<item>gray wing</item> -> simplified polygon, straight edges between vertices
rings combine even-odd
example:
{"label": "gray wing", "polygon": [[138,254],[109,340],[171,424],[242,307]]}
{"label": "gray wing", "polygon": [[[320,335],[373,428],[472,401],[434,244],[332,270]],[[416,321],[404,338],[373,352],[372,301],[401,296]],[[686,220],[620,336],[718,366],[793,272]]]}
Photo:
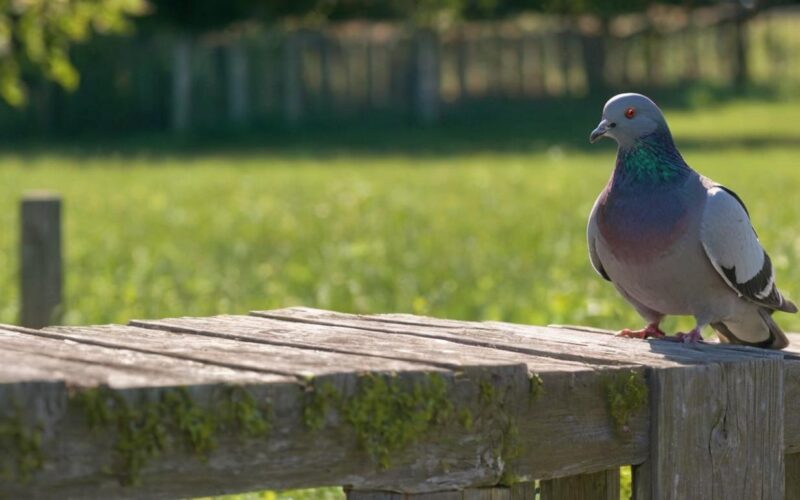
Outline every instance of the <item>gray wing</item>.
{"label": "gray wing", "polygon": [[591,210],[587,227],[587,241],[589,250],[590,262],[597,273],[607,281],[612,281],[603,267],[596,250],[596,241],[598,230],[596,220],[596,215],[600,200],[603,196],[602,192]]}
{"label": "gray wing", "polygon": [[746,209],[740,199],[728,189],[718,185],[711,185],[708,190],[708,196],[702,216],[700,231],[700,239],[706,254],[714,268],[728,285],[740,296],[754,303],[773,309],[796,312],[796,307],[782,296],[776,287],[774,274],[770,258],[761,245],[751,223]]}

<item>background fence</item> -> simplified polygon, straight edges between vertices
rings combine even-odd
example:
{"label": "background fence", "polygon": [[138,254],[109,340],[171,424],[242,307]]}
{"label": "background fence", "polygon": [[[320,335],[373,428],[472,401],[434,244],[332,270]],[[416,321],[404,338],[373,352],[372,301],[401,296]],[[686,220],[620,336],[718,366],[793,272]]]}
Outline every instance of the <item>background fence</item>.
{"label": "background fence", "polygon": [[421,29],[399,24],[354,22],[312,28],[285,26],[269,28],[245,27],[236,31],[191,37],[150,32],[117,39],[102,38],[76,49],[73,56],[82,77],[80,88],[71,94],[45,82],[34,82],[30,107],[20,110],[4,109],[0,115],[0,128],[5,134],[43,132],[216,129],[222,127],[289,125],[358,119],[369,113],[389,119],[434,122],[442,116],[481,101],[533,99],[581,95],[598,90],[674,87],[693,82],[727,85],[751,83],[776,87],[800,87],[800,63],[790,55],[800,50],[800,10],[785,7],[761,12],[755,17],[731,6],[696,10],[666,9],[612,19],[605,23],[592,18],[525,17],[499,22],[466,23],[437,29]]}

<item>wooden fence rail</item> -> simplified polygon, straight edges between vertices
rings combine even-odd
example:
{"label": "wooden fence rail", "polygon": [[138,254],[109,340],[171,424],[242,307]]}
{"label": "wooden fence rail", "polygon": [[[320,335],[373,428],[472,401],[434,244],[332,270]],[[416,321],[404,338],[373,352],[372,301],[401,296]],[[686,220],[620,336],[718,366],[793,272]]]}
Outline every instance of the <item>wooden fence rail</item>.
{"label": "wooden fence rail", "polygon": [[633,465],[635,498],[772,499],[800,497],[800,360],[792,349],[779,352],[715,344],[692,346],[668,342],[621,339],[606,332],[578,327],[536,327],[493,322],[477,323],[396,314],[359,316],[299,307],[234,316],[133,321],[124,326],[51,327],[39,330],[10,326],[0,327],[0,496],[15,498],[173,498],[253,490],[342,485],[352,500],[415,498],[429,500],[532,498],[536,482],[543,499],[618,498],[620,466]]}

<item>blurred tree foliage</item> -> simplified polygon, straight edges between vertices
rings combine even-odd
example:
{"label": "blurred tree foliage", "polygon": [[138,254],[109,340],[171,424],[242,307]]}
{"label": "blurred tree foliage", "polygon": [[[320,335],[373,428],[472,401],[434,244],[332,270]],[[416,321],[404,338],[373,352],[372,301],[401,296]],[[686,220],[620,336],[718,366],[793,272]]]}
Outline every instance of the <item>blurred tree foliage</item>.
{"label": "blurred tree foliage", "polygon": [[0,0],[0,96],[10,104],[17,106],[26,102],[27,89],[24,78],[31,73],[40,73],[67,89],[75,88],[79,81],[79,75],[69,59],[69,48],[74,43],[86,40],[93,33],[119,33],[129,28],[128,17],[146,12],[147,5],[144,0]]}
{"label": "blurred tree foliage", "polygon": [[[736,1],[731,0],[612,0],[599,2],[591,0],[271,0],[267,1],[257,0],[149,0],[153,13],[144,23],[161,23],[188,32],[202,32],[226,27],[232,23],[249,20],[270,22],[289,17],[307,18],[325,20],[369,19],[392,20],[405,20],[424,23],[431,22],[441,18],[460,19],[493,19],[528,12],[547,12],[571,15],[587,14],[607,18],[618,14],[642,11],[655,4],[668,5],[681,5],[689,8]],[[746,2],[752,4],[765,2]]]}
{"label": "blurred tree foliage", "polygon": [[[288,18],[322,21],[360,18],[365,19],[399,20],[422,24],[430,24],[442,19],[493,19],[527,12],[548,12],[569,15],[593,15],[605,21],[618,14],[644,10],[657,2],[650,0],[612,0],[599,2],[591,0],[223,0],[0,0],[0,96],[11,105],[20,105],[26,102],[27,88],[25,81],[39,74],[69,90],[77,86],[80,77],[68,58],[71,44],[86,40],[94,33],[121,33],[131,28],[130,17],[148,13],[137,20],[137,27],[145,31],[169,30],[192,35],[224,29],[236,23],[251,22],[269,23]],[[661,4],[683,5],[690,7],[719,3],[721,0],[660,0]],[[752,5],[760,5],[765,2],[756,0]]]}

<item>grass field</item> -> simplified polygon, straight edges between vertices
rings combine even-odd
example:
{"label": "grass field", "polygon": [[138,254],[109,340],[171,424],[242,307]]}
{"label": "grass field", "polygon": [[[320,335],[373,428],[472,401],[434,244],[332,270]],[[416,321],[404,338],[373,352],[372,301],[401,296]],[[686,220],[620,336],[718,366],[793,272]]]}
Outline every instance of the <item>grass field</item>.
{"label": "grass field", "polygon": [[[62,193],[65,201],[66,285],[65,323],[124,322],[131,318],[213,314],[300,305],[360,312],[408,312],[472,320],[490,319],[529,323],[579,323],[615,329],[642,323],[606,282],[595,275],[588,262],[584,236],[587,213],[611,171],[614,153],[611,141],[584,147],[588,133],[599,119],[601,102],[593,102],[590,110],[575,114],[552,112],[526,119],[523,126],[492,131],[483,123],[446,130],[408,130],[372,143],[315,143],[312,136],[281,144],[265,139],[265,147],[206,147],[198,151],[164,148],[108,147],[97,153],[87,146],[39,150],[28,147],[0,154],[0,314],[0,322],[17,321],[17,201],[24,191],[41,187]],[[760,237],[773,258],[779,284],[789,296],[800,300],[800,101],[739,100],[697,108],[667,108],[667,117],[689,164],[739,193],[747,204]],[[779,314],[778,321],[787,329],[800,330],[800,317]],[[685,320],[667,323],[667,328],[689,326]]]}

